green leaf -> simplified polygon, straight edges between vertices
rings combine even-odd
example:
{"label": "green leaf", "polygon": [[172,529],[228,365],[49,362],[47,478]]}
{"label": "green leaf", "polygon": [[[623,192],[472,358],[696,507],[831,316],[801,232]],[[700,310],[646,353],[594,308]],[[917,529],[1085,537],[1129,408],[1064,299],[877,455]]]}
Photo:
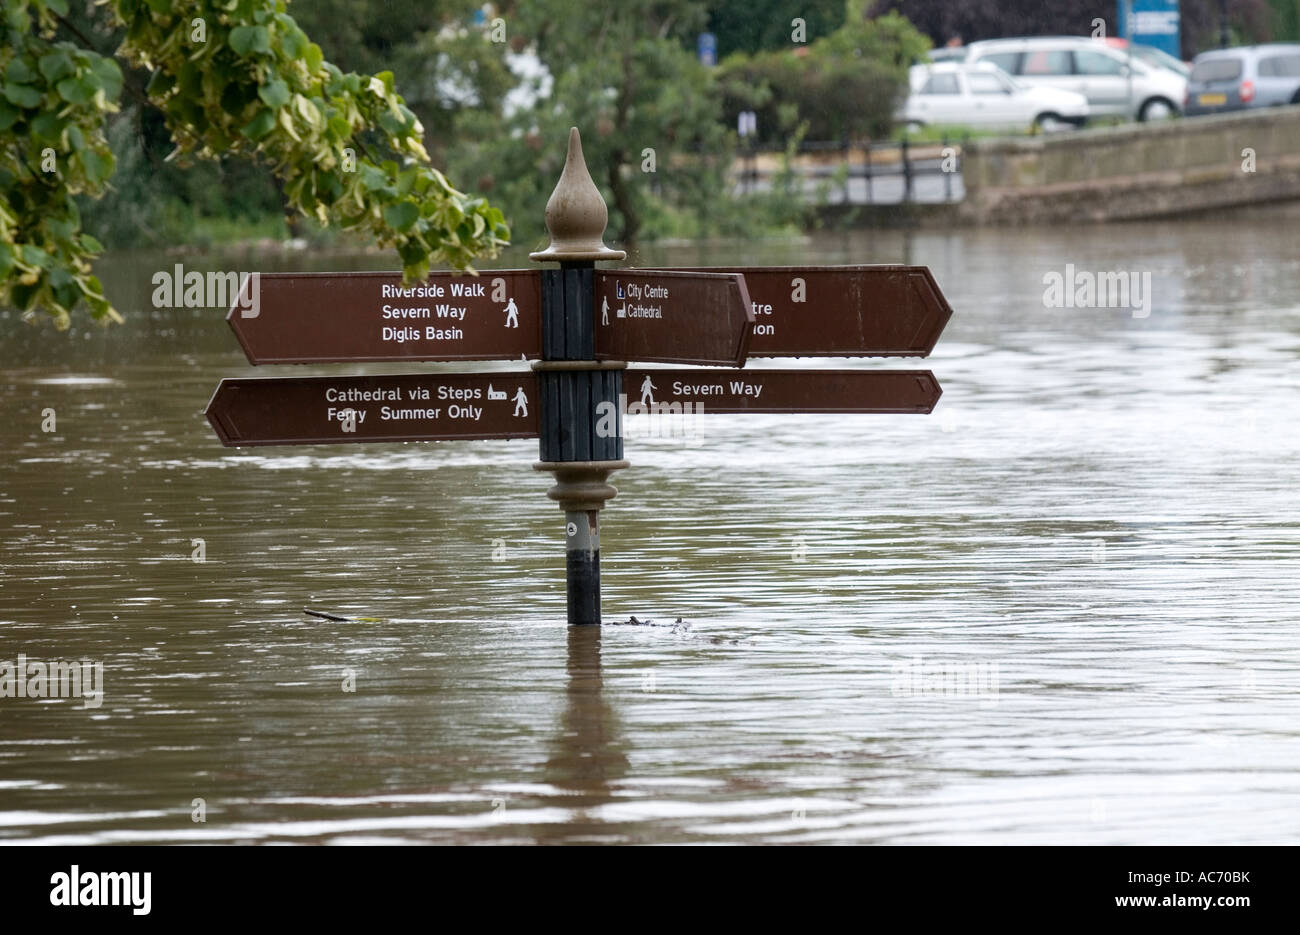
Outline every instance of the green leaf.
{"label": "green leaf", "polygon": [[69,77],[58,82],[56,86],[59,95],[67,102],[73,104],[81,104],[90,100],[95,94],[97,81],[88,74],[80,77]]}
{"label": "green leaf", "polygon": [[4,100],[0,100],[0,131],[7,131],[19,118],[20,112]]}
{"label": "green leaf", "polygon": [[35,266],[41,268],[47,268],[50,264],[52,259],[50,255],[38,247],[32,244],[23,244],[21,249],[24,263],[29,266]]}
{"label": "green leaf", "polygon": [[91,60],[91,71],[99,81],[109,101],[116,100],[122,90],[123,78],[120,66],[112,59],[101,55]]}
{"label": "green leaf", "polygon": [[71,56],[65,49],[57,49],[40,58],[38,65],[40,71],[48,83],[53,83],[75,72],[76,68]]}
{"label": "green leaf", "polygon": [[111,176],[113,169],[113,158],[111,154],[104,156],[92,149],[86,148],[78,156],[83,166],[87,179],[96,186],[105,181]]}
{"label": "green leaf", "polygon": [[323,54],[319,46],[314,43],[309,43],[303,58],[309,72],[314,73],[320,69],[323,61]]}
{"label": "green leaf", "polygon": [[36,74],[23,58],[16,57],[9,62],[5,72],[6,81],[21,84],[26,84],[35,80]]}
{"label": "green leaf", "polygon": [[251,52],[257,52],[261,53],[270,51],[270,38],[268,30],[262,25],[250,26],[237,26],[231,30],[229,37],[229,44],[232,50],[241,57],[245,57]]}
{"label": "green leaf", "polygon": [[415,204],[408,201],[404,201],[387,206],[383,211],[384,220],[392,228],[399,231],[405,231],[412,227],[419,216],[419,211]]}
{"label": "green leaf", "polygon": [[271,110],[278,110],[288,102],[291,96],[288,85],[284,80],[276,79],[268,84],[262,85],[258,90],[258,96]]}
{"label": "green leaf", "polygon": [[274,112],[266,108],[259,110],[256,116],[241,128],[241,133],[246,137],[255,141],[262,139],[274,129],[276,123]]}
{"label": "green leaf", "polygon": [[327,125],[330,132],[336,140],[342,141],[349,138],[351,133],[351,128],[348,122],[343,118],[337,115],[330,118]]}
{"label": "green leaf", "polygon": [[296,27],[289,30],[282,35],[281,42],[282,49],[286,57],[293,60],[299,59],[303,57],[309,45],[308,39],[302,31]]}
{"label": "green leaf", "polygon": [[42,93],[37,89],[26,85],[6,83],[3,89],[3,96],[12,103],[22,108],[29,109],[37,107],[40,103],[43,97]]}
{"label": "green leaf", "polygon": [[[81,247],[89,253],[97,254],[103,252],[104,247],[100,241],[88,233],[81,233],[80,240]],[[94,277],[90,277],[93,283],[98,284],[98,280]]]}
{"label": "green leaf", "polygon": [[404,136],[408,130],[408,125],[397,118],[390,111],[385,111],[379,115],[378,121],[382,129],[394,136]]}

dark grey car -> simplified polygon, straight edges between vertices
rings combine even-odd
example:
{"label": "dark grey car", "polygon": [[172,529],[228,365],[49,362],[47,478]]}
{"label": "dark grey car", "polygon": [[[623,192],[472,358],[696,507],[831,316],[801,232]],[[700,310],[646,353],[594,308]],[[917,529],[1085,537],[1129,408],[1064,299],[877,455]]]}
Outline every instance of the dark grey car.
{"label": "dark grey car", "polygon": [[1188,81],[1187,97],[1183,110],[1187,116],[1289,104],[1300,104],[1300,44],[1267,44],[1210,51],[1196,57]]}

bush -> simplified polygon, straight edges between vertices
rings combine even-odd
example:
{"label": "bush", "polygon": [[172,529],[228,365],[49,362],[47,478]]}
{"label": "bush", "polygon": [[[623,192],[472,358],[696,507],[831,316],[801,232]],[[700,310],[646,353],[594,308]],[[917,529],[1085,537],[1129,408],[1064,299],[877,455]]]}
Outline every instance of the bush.
{"label": "bush", "polygon": [[907,88],[907,68],[929,48],[929,43],[905,18],[892,13],[871,20],[855,13],[844,26],[824,38],[789,51],[733,55],[720,64],[724,115],[733,127],[740,112],[750,109],[756,113],[760,145],[781,145],[798,126],[805,125],[810,140],[850,140],[888,136],[895,112]]}

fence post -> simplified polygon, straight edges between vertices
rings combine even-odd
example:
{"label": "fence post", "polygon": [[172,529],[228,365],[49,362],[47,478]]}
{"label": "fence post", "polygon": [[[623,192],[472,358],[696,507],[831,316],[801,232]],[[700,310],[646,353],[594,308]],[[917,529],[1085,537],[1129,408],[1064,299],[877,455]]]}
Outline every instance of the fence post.
{"label": "fence post", "polygon": [[945,180],[945,203],[952,202],[951,187],[951,181],[952,173],[944,169],[945,152],[948,147],[946,132],[941,138],[940,163],[940,170],[943,172]]}
{"label": "fence post", "polygon": [[909,138],[904,134],[901,145],[901,159],[904,182],[903,202],[908,202],[912,200],[912,176],[909,153]]}
{"label": "fence post", "polygon": [[865,174],[866,204],[873,204],[872,171],[872,151],[873,145],[872,141],[868,140],[865,146]]}

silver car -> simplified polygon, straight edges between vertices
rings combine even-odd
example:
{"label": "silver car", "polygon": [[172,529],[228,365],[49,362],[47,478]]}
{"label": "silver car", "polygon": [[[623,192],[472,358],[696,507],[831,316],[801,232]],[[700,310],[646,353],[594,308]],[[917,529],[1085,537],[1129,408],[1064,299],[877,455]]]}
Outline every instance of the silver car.
{"label": "silver car", "polygon": [[1176,115],[1186,96],[1187,79],[1172,70],[1155,66],[1113,48],[1102,41],[1079,36],[1061,36],[977,41],[969,45],[966,62],[989,61],[1005,70],[1023,84],[1079,92],[1087,98],[1093,116],[1125,116],[1142,120],[1161,119]]}
{"label": "silver car", "polygon": [[1218,50],[1203,53],[1195,59],[1189,80],[1185,112],[1189,115],[1210,114],[1243,109],[1300,103],[1300,44],[1268,44]]}

